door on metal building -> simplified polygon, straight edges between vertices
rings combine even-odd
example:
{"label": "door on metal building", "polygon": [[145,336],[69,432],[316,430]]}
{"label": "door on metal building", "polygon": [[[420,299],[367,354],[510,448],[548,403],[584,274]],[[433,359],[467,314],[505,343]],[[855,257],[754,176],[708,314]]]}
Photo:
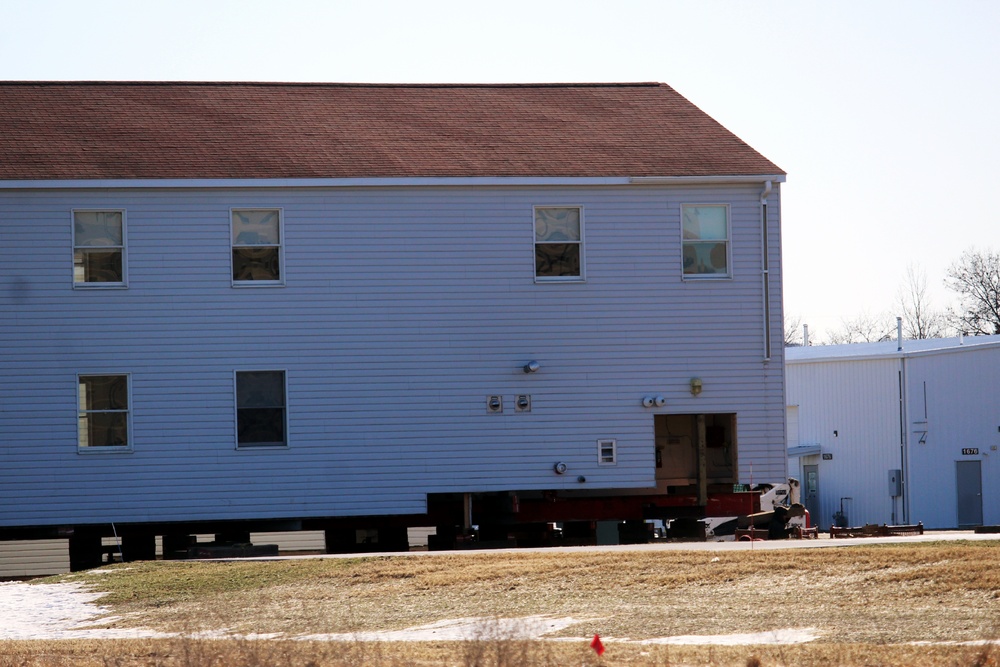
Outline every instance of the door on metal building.
{"label": "door on metal building", "polygon": [[957,511],[959,527],[981,526],[983,519],[981,461],[957,461],[956,465],[957,473]]}
{"label": "door on metal building", "polygon": [[819,465],[803,465],[803,503],[810,514],[811,519],[813,526],[819,526],[820,524],[818,477]]}

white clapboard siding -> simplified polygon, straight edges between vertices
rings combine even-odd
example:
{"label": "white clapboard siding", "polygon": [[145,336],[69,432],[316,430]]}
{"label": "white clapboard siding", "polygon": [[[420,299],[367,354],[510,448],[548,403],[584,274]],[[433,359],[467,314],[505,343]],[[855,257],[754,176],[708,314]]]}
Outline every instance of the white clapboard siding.
{"label": "white clapboard siding", "polygon": [[[5,380],[0,387],[0,486],[11,501],[0,505],[0,526],[423,513],[427,493],[562,489],[634,489],[654,486],[653,413],[736,412],[741,481],[778,481],[785,476],[778,189],[771,193],[770,224],[772,360],[764,362],[759,184],[710,186],[502,187],[1,191],[0,210],[6,289],[0,291]],[[126,211],[128,289],[73,289],[71,215],[72,208],[120,209]],[[76,452],[76,375],[85,373],[131,374],[132,452]],[[234,207],[274,207],[283,209],[284,287],[232,287],[229,210]],[[273,369],[287,371],[288,448],[235,450],[234,371]],[[534,279],[532,205],[583,205],[586,283],[538,284]],[[680,209],[682,203],[723,203],[732,206],[731,280],[682,281]],[[594,443],[605,438],[617,439],[618,465],[598,466]],[[668,399],[663,408],[644,409],[640,398],[654,392]],[[504,414],[486,414],[486,396],[503,395]],[[531,394],[532,412],[514,413],[514,397]],[[705,392],[696,398],[688,392],[690,377],[702,378]],[[519,369],[532,358],[543,367],[530,376]],[[566,461],[573,474],[554,476],[555,461]]]}
{"label": "white clapboard siding", "polygon": [[325,540],[323,531],[295,531],[293,532],[264,532],[251,534],[251,543],[256,544],[274,544],[278,546],[280,554],[291,554],[298,552],[325,553]]}
{"label": "white clapboard siding", "polygon": [[0,541],[0,580],[6,579],[34,577],[66,573],[70,571],[68,544],[66,539],[49,539],[51,540],[9,541]]}

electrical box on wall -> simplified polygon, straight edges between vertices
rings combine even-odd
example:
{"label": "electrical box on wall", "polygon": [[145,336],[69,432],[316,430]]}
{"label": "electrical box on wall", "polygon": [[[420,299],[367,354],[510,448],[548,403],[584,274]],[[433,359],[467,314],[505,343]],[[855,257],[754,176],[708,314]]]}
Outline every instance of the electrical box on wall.
{"label": "electrical box on wall", "polygon": [[888,471],[889,492],[891,497],[896,497],[901,496],[901,470],[897,469],[893,469]]}

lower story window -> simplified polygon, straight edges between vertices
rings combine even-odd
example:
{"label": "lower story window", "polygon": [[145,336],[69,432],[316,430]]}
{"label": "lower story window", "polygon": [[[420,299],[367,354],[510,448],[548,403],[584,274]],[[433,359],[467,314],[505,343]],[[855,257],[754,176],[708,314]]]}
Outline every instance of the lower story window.
{"label": "lower story window", "polygon": [[112,449],[126,449],[130,448],[129,433],[129,377],[126,373],[119,375],[87,375],[78,377],[78,445],[81,450]]}
{"label": "lower story window", "polygon": [[285,371],[243,371],[236,373],[237,444],[239,448],[249,447],[280,447],[287,446],[286,424]]}
{"label": "lower story window", "polygon": [[615,465],[617,462],[617,444],[615,439],[608,439],[606,440],[600,440],[597,442],[598,450],[598,463],[601,465]]}

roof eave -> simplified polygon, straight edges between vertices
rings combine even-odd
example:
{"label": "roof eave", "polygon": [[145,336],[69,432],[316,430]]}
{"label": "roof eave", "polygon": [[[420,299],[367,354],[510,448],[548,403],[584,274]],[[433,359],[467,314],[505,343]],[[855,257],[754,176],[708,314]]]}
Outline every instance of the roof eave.
{"label": "roof eave", "polygon": [[66,189],[211,188],[304,188],[377,187],[546,186],[589,186],[662,185],[705,183],[759,183],[764,181],[785,182],[784,174],[767,175],[744,175],[608,177],[534,177],[528,176],[506,177],[374,177],[338,178],[152,178],[0,180],[0,190],[43,189]]}
{"label": "roof eave", "polygon": [[743,174],[721,175],[687,176],[644,176],[628,177],[631,184],[662,185],[690,183],[760,183],[766,181],[781,183],[785,182],[786,176],[782,172],[773,174]]}
{"label": "roof eave", "polygon": [[837,355],[825,355],[809,356],[797,358],[790,357],[786,351],[785,360],[786,365],[797,365],[815,363],[827,363],[892,360],[927,357],[936,355],[960,353],[975,350],[987,350],[1000,347],[1000,341],[988,341],[984,342],[970,342],[917,350],[907,349],[885,352],[862,352],[857,354]]}

